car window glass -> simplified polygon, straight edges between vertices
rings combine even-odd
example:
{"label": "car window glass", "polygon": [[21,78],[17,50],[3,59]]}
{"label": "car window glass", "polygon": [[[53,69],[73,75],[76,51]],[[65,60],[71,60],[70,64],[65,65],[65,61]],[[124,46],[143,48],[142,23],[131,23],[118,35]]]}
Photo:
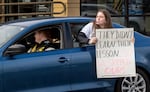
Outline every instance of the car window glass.
{"label": "car window glass", "polygon": [[78,34],[81,30],[87,23],[70,23],[71,30],[73,41],[73,47],[80,47],[79,42],[77,38]]}
{"label": "car window glass", "polygon": [[13,38],[11,37],[13,37],[24,29],[23,27],[18,26],[4,25],[2,26],[0,26],[0,48],[2,46],[11,39]]}
{"label": "car window glass", "polygon": [[[49,27],[38,29],[39,30],[48,31],[49,35],[50,35],[50,39],[51,41],[50,42],[52,47],[52,48],[56,49],[60,49],[61,47],[61,34],[60,36],[61,32],[61,31],[59,27],[55,26],[51,27]],[[27,39],[28,41],[28,45],[29,43],[31,47],[32,46],[35,45],[30,42],[29,41],[32,41],[29,39]],[[37,43],[35,41],[35,37],[34,38],[34,42],[32,43]],[[35,35],[33,32],[32,37],[28,37],[31,38],[33,37],[33,33]],[[47,50],[47,49],[44,51],[48,51],[51,49]],[[50,48],[51,48],[51,47],[47,47]]]}
{"label": "car window glass", "polygon": [[[62,28],[59,24],[58,26],[45,26],[47,27],[38,28],[34,30],[33,30],[29,33],[26,34],[13,44],[15,45],[16,44],[20,44],[25,46],[26,48],[26,53],[28,53],[29,49],[33,47],[34,47],[35,43],[36,45],[35,36],[35,32],[40,30],[45,31],[47,31],[49,34],[51,38],[51,41],[50,46],[51,46],[55,49],[51,49],[51,47],[49,47],[43,50],[44,51],[48,51],[52,50],[61,49],[62,47],[62,30],[61,32]],[[34,51],[37,52],[43,52],[41,51]]]}

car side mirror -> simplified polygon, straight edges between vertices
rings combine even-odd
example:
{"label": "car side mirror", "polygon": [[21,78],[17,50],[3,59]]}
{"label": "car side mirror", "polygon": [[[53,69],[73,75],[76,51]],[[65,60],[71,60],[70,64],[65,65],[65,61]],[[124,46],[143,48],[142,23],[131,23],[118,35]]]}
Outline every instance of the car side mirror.
{"label": "car side mirror", "polygon": [[24,45],[20,44],[17,44],[13,45],[9,47],[8,48],[5,52],[4,55],[7,56],[11,56],[23,53],[27,52],[26,51],[26,47]]}

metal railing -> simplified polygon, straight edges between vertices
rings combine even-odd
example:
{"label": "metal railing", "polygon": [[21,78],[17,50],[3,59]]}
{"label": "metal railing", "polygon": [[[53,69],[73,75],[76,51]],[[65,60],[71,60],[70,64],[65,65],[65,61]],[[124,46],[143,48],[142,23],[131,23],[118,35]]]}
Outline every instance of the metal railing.
{"label": "metal railing", "polygon": [[[1,8],[0,13],[0,18],[10,17],[21,16],[31,16],[44,15],[48,15],[52,16],[54,14],[61,14],[65,12],[66,10],[66,5],[62,2],[45,1],[44,1],[42,2],[21,2],[5,3],[0,3],[0,10]],[[20,6],[21,7],[30,6],[31,9],[36,8],[39,6],[42,5],[49,5],[49,7],[45,7],[49,9],[49,11],[42,11],[35,9],[34,11],[28,12],[29,11],[25,12],[21,12]],[[62,7],[64,7],[59,10],[61,11],[54,12],[53,9],[54,7],[52,6],[57,5]],[[16,8],[19,9],[14,12],[11,11],[11,7],[13,6],[18,7]],[[8,9],[10,10],[5,10]]]}

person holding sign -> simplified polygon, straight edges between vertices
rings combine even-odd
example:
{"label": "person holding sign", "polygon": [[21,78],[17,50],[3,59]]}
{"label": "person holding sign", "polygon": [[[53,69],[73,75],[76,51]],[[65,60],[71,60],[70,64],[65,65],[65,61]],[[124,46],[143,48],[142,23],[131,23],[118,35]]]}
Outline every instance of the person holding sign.
{"label": "person holding sign", "polygon": [[112,27],[112,23],[110,14],[108,11],[104,9],[100,9],[97,13],[95,21],[88,23],[80,32],[78,36],[78,39],[81,45],[90,44],[96,44],[96,50],[95,48],[96,54],[96,64],[97,78],[104,78],[123,77],[134,76],[136,75],[135,66],[135,62],[134,43],[134,32],[133,28],[124,28],[116,29]]}
{"label": "person holding sign", "polygon": [[95,33],[96,29],[108,28],[112,28],[112,23],[110,14],[107,10],[103,9],[100,9],[97,13],[95,21],[91,22],[84,26],[82,30],[79,32],[78,39],[81,45],[90,44],[96,44],[97,40],[96,35],[96,31]]}

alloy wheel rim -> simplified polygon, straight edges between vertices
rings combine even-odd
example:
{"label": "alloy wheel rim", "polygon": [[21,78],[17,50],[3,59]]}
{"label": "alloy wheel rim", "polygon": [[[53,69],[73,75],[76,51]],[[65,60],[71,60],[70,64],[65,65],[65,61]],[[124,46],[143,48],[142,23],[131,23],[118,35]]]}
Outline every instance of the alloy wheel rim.
{"label": "alloy wheel rim", "polygon": [[120,92],[146,92],[146,82],[143,77],[139,74],[136,74],[136,77],[125,77],[122,82],[121,86],[121,90],[123,90]]}

